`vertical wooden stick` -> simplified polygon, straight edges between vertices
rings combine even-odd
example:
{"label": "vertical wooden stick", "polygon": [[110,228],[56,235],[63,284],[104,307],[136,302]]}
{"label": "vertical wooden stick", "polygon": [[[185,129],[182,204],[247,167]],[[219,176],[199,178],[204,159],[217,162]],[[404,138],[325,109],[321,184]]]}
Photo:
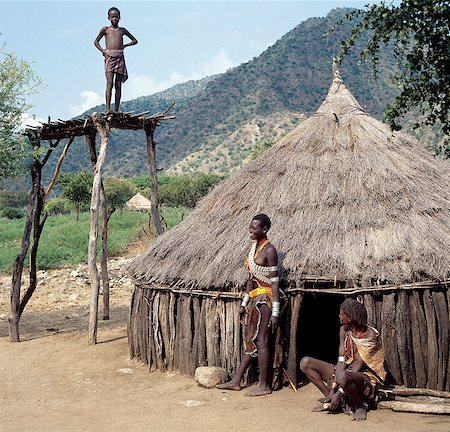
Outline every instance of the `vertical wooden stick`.
{"label": "vertical wooden stick", "polygon": [[91,291],[90,310],[88,334],[88,344],[97,344],[98,309],[99,287],[100,283],[99,278],[99,274],[96,262],[96,252],[98,233],[98,223],[100,188],[102,180],[102,168],[105,160],[107,147],[109,140],[109,129],[108,120],[105,122],[100,121],[97,113],[93,113],[91,117],[94,125],[101,138],[99,154],[97,160],[94,171],[94,175],[91,199],[90,216],[90,229],[88,253],[88,260],[91,279]]}
{"label": "vertical wooden stick", "polygon": [[292,297],[291,298],[291,313],[290,334],[289,343],[288,366],[288,373],[289,377],[293,380],[296,387],[297,383],[297,342],[297,333],[298,321],[300,313],[300,310],[303,298],[303,294],[299,293]]}
{"label": "vertical wooden stick", "polygon": [[[109,320],[109,278],[107,260],[108,223],[109,218],[108,216],[106,192],[105,191],[103,181],[100,182],[100,197],[102,213],[101,222],[102,220],[101,251],[101,263],[103,295],[103,320]],[[85,137],[90,153],[90,157],[93,170],[94,170],[97,162],[96,143],[95,145],[97,131],[93,131]]]}
{"label": "vertical wooden stick", "polygon": [[153,137],[154,127],[150,126],[146,126],[145,130],[147,142],[147,148],[148,164],[150,173],[151,183],[151,212],[153,221],[158,235],[163,234],[164,230],[161,221],[161,217],[159,213],[158,204],[157,181],[156,163],[155,160],[156,159],[155,152],[155,143]]}

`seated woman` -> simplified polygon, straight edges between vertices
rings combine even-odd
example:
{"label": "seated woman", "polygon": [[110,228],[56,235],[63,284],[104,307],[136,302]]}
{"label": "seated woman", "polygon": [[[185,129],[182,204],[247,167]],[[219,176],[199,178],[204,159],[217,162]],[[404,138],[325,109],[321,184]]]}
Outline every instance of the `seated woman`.
{"label": "seated woman", "polygon": [[340,329],[340,340],[338,361],[336,366],[311,357],[305,357],[301,360],[300,367],[307,377],[325,396],[323,402],[329,402],[329,411],[336,412],[340,411],[343,395],[347,397],[353,412],[353,420],[366,420],[367,414],[366,410],[367,402],[374,396],[377,385],[383,385],[386,375],[384,367],[384,356],[379,333],[375,328],[367,326],[367,312],[365,306],[353,299],[346,299],[340,306],[339,318],[342,325]]}

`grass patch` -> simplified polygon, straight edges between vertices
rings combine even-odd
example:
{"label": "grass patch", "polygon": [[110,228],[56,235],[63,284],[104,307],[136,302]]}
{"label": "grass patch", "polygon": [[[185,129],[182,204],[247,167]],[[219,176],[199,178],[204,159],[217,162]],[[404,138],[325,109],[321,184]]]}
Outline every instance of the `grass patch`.
{"label": "grass patch", "polygon": [[[89,212],[80,213],[78,224],[74,220],[74,215],[49,216],[44,228],[39,245],[38,258],[38,265],[40,269],[44,269],[77,264],[87,262],[89,228],[90,230]],[[111,218],[108,225],[108,253],[113,256],[121,253],[129,244],[135,242],[144,234],[148,232],[149,215],[147,213],[126,211],[117,211]],[[0,219],[0,272],[12,272],[12,267],[20,248],[24,225],[24,219],[18,220]],[[189,214],[189,209],[181,208],[162,208],[163,217],[169,229],[177,224]]]}

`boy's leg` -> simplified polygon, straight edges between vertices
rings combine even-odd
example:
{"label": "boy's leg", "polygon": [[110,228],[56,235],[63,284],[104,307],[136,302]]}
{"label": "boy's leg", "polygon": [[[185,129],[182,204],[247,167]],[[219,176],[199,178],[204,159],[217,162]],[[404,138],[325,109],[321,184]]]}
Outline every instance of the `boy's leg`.
{"label": "boy's leg", "polygon": [[112,91],[113,86],[114,74],[113,72],[108,72],[106,75],[106,89],[105,93],[106,109],[106,113],[110,112],[110,108]]}
{"label": "boy's leg", "polygon": [[121,96],[121,90],[122,82],[121,77],[116,74],[115,81],[115,112],[117,112],[119,111]]}
{"label": "boy's leg", "polygon": [[311,357],[303,357],[300,363],[300,367],[302,371],[307,377],[324,395],[324,396],[328,396],[330,390],[324,382],[328,382],[333,375],[334,371],[334,365]]}

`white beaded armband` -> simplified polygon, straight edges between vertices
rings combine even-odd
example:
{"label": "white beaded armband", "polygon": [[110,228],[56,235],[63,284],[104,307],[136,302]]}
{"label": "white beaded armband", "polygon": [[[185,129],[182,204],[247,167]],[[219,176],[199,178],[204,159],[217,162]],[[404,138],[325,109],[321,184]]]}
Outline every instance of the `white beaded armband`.
{"label": "white beaded armband", "polygon": [[270,266],[268,270],[270,271],[268,272],[273,272],[278,271],[278,266]]}
{"label": "white beaded armband", "polygon": [[242,308],[243,307],[246,307],[248,304],[250,300],[250,296],[249,293],[246,292],[244,295],[243,299],[241,303]]}
{"label": "white beaded armband", "polygon": [[277,317],[279,317],[280,313],[280,302],[278,302],[274,301],[273,303],[272,301],[272,316]]}
{"label": "white beaded armband", "polygon": [[276,277],[271,277],[270,280],[272,282],[278,282],[279,281],[279,277],[278,276]]}
{"label": "white beaded armband", "polygon": [[345,357],[343,356],[338,356],[338,357],[337,361],[340,362],[345,362]]}

